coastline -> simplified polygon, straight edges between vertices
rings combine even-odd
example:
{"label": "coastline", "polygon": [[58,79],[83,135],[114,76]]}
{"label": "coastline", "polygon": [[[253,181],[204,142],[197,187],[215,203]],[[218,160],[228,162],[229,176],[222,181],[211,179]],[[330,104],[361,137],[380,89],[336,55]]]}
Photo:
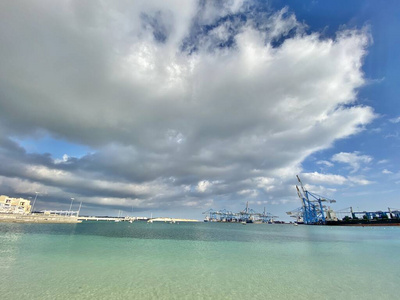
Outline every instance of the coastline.
{"label": "coastline", "polygon": [[74,224],[76,223],[80,223],[83,222],[77,219],[79,218],[72,216],[47,215],[27,215],[7,214],[0,214],[0,223],[70,223]]}

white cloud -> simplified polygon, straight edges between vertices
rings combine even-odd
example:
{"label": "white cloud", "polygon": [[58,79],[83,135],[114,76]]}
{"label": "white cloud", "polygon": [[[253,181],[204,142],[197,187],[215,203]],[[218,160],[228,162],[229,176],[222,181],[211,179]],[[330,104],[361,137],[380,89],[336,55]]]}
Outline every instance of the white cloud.
{"label": "white cloud", "polygon": [[196,188],[197,190],[198,191],[202,193],[206,192],[208,188],[212,185],[211,182],[207,181],[208,180],[204,180],[199,182]]}
{"label": "white cloud", "polygon": [[345,152],[341,152],[336,154],[332,156],[331,160],[337,162],[348,164],[352,167],[352,171],[351,172],[353,173],[357,172],[360,168],[362,164],[367,164],[371,162],[373,158],[370,156],[366,155],[362,155],[357,151],[351,153]]}
{"label": "white cloud", "polygon": [[328,161],[324,160],[320,161],[318,161],[317,164],[320,165],[325,165],[327,167],[333,167],[334,165],[334,164]]}
{"label": "white cloud", "polygon": [[356,184],[359,185],[367,185],[375,183],[372,181],[370,181],[360,176],[349,176],[348,178],[351,182]]}
{"label": "white cloud", "polygon": [[[105,3],[80,1],[64,3],[62,9],[50,1],[45,7],[32,2],[9,1],[0,12],[0,63],[2,70],[0,77],[0,148],[0,175],[33,181],[47,187],[58,187],[61,192],[88,195],[100,203],[128,205],[129,200],[139,199],[149,205],[164,207],[181,207],[182,203],[207,203],[211,194],[215,204],[221,196],[235,200],[246,194],[257,199],[264,196],[285,199],[291,194],[286,187],[292,182],[304,159],[316,151],[330,147],[335,141],[358,133],[375,118],[372,107],[357,105],[357,91],[365,82],[362,66],[368,44],[368,29],[339,31],[336,37],[326,38],[316,32],[306,33],[304,27],[288,9],[260,16],[241,1],[203,2],[177,1],[114,1]],[[54,162],[44,153],[27,154],[21,146],[11,141],[10,137],[22,138],[44,132],[54,138],[90,148],[92,152],[79,158],[71,156]],[[355,153],[337,153],[335,161],[349,164],[354,172],[373,158]],[[342,177],[314,175],[313,180],[341,182]],[[239,11],[248,17],[234,16]]]}
{"label": "white cloud", "polygon": [[394,173],[386,169],[385,169],[381,172],[384,174],[392,174]]}
{"label": "white cloud", "polygon": [[69,161],[68,160],[70,157],[66,154],[64,154],[62,158],[63,159],[56,159],[53,161],[57,164],[61,163],[65,163]]}
{"label": "white cloud", "polygon": [[248,197],[257,197],[259,194],[257,190],[253,189],[243,189],[245,190],[241,190],[237,193],[240,195]]}
{"label": "white cloud", "polygon": [[305,184],[305,188],[308,192],[309,191],[314,194],[319,195],[326,198],[330,198],[334,195],[337,190],[334,188],[328,188],[324,186],[320,185]]}
{"label": "white cloud", "polygon": [[392,123],[396,123],[394,124],[400,123],[400,116],[395,118],[390,119],[388,120]]}
{"label": "white cloud", "polygon": [[317,183],[321,184],[322,183],[336,185],[342,185],[346,183],[347,179],[344,177],[340,175],[328,174],[323,174],[316,172],[312,172],[314,173],[302,173],[301,176],[303,179],[303,176],[306,181],[313,183]]}
{"label": "white cloud", "polygon": [[366,179],[362,176],[351,176],[345,177],[340,175],[330,174],[323,174],[316,172],[311,173],[302,173],[300,178],[304,178],[304,182],[307,182],[306,186],[308,190],[310,187],[315,190],[319,190],[326,193],[332,194],[336,189],[321,187],[323,186],[314,186],[311,184],[344,185],[352,186],[357,185],[368,185],[374,183],[374,182]]}

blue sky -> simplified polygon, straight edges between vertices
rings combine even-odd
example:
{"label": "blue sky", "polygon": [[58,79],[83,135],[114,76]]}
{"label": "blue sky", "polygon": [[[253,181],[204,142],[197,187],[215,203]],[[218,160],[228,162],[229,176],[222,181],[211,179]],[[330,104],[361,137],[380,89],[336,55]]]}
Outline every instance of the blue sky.
{"label": "blue sky", "polygon": [[[359,172],[374,183],[352,191],[337,191],[337,198],[342,200],[336,205],[346,207],[348,204],[363,210],[371,209],[376,210],[386,209],[387,206],[399,207],[399,158],[397,154],[399,149],[399,123],[397,118],[400,114],[400,109],[398,103],[399,87],[398,83],[400,79],[399,68],[400,61],[397,46],[400,42],[400,38],[397,29],[400,25],[400,4],[396,1],[388,1],[384,3],[379,1],[317,1],[307,6],[299,5],[299,0],[287,4],[294,8],[299,19],[304,17],[305,22],[312,28],[320,30],[326,27],[330,33],[343,26],[356,27],[368,26],[373,41],[367,49],[368,53],[364,60],[362,69],[366,77],[370,82],[360,89],[358,93],[358,98],[361,103],[372,106],[378,116],[363,132],[350,138],[337,141],[332,148],[313,154],[303,162],[304,170],[311,172],[318,171],[318,167],[314,162],[331,158],[337,152],[352,152],[357,151],[372,158],[371,162],[364,166],[367,170]],[[334,166],[328,171],[336,174],[346,174],[347,170],[344,164]]]}
{"label": "blue sky", "polygon": [[240,211],[247,201],[257,211],[267,210],[287,220],[285,212],[301,206],[294,187],[298,173],[309,190],[336,200],[335,209],[352,207],[362,210],[383,210],[388,207],[399,208],[400,173],[398,156],[399,142],[400,110],[397,104],[400,60],[397,52],[400,6],[397,1],[184,1],[117,1],[107,4],[99,2],[63,1],[61,7],[49,1],[32,1],[4,4],[0,17],[0,63],[3,67],[0,86],[0,194],[28,197],[39,191],[38,208],[68,209],[71,197],[83,201],[83,214],[117,214],[120,209],[126,214],[202,218],[202,212],[210,208]]}

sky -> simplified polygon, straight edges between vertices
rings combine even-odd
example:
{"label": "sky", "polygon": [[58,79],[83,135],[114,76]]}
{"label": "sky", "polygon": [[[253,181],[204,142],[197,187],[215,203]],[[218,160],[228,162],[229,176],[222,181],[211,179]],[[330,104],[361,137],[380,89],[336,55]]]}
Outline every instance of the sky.
{"label": "sky", "polygon": [[73,210],[82,202],[81,215],[118,215],[183,217],[202,219],[207,209],[241,211],[248,201],[250,208],[261,212],[264,208],[281,219],[288,220],[285,212],[293,210],[301,205],[295,189],[297,173],[309,191],[337,201],[331,208],[341,210],[351,206],[356,210],[383,210],[399,207],[400,175],[400,109],[398,96],[400,91],[400,34],[400,3],[394,0],[254,1],[239,0],[223,1],[162,1],[158,0],[74,1],[30,0],[26,1],[1,1],[0,9],[0,194],[33,199],[38,192],[35,209],[68,210],[73,197]]}

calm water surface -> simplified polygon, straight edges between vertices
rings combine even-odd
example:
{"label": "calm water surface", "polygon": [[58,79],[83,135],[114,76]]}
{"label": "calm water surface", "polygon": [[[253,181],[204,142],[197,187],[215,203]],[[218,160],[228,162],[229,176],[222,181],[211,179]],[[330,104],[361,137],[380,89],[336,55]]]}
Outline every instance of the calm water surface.
{"label": "calm water surface", "polygon": [[80,224],[14,224],[0,223],[0,299],[9,299],[252,299],[397,299],[400,280],[400,227],[333,227],[251,224],[244,226],[240,224],[205,223],[185,223],[177,224],[134,222],[135,223],[88,222]]}

